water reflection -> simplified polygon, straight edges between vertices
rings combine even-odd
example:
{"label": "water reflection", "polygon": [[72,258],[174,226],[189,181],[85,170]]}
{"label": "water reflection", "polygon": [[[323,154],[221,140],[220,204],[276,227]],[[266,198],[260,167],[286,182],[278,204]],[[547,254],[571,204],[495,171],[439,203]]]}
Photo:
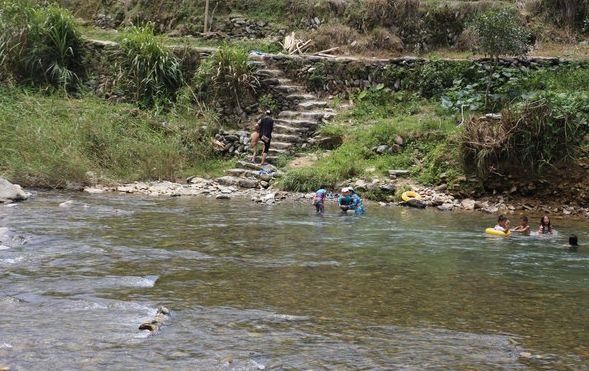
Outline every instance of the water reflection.
{"label": "water reflection", "polygon": [[[0,326],[0,361],[25,369],[54,365],[61,368],[223,368],[234,369],[289,368],[523,368],[517,356],[521,351],[556,355],[547,359],[548,367],[580,368],[586,366],[589,318],[589,249],[582,247],[575,255],[557,247],[565,241],[521,237],[502,239],[485,237],[482,232],[494,219],[480,214],[446,214],[433,211],[372,208],[365,217],[339,216],[335,212],[316,218],[310,207],[288,204],[270,208],[245,202],[221,202],[204,199],[148,199],[130,196],[41,193],[35,199],[12,208],[1,208],[0,255],[0,308],[5,317]],[[160,303],[172,308],[173,316],[158,336],[148,338],[136,328],[151,317]],[[584,223],[560,224],[561,237],[574,230],[581,242],[589,240]],[[72,199],[67,208],[58,206]]]}

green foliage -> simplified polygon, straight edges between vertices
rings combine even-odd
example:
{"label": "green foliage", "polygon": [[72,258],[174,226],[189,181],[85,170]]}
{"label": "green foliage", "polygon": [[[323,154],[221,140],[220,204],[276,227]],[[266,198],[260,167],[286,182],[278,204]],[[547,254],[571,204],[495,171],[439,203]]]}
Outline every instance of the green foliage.
{"label": "green foliage", "polygon": [[260,96],[258,99],[258,103],[262,111],[269,110],[272,112],[278,112],[279,107],[279,103],[274,98],[271,94],[267,94]]}
{"label": "green foliage", "polygon": [[463,144],[467,161],[476,168],[480,175],[486,175],[491,167],[508,172],[516,165],[534,172],[540,172],[545,166],[554,164],[571,159],[589,131],[589,95],[582,93],[559,93],[545,92],[532,95],[523,101],[504,110],[502,120],[490,123],[484,120],[470,120],[465,127]]}
{"label": "green foliage", "polygon": [[141,27],[133,27],[127,30],[125,37],[121,41],[123,58],[118,67],[120,72],[119,80],[126,92],[133,95],[133,99],[145,107],[151,107],[161,104],[165,105],[174,101],[176,93],[183,83],[183,77],[179,61],[169,49],[165,47],[159,38],[154,35],[153,26],[149,25]]}
{"label": "green foliage", "polygon": [[259,85],[259,82],[255,75],[253,67],[249,65],[249,58],[246,50],[240,48],[223,45],[210,57],[203,62],[199,67],[193,80],[193,85],[198,93],[198,97],[205,102],[215,104],[221,104],[230,107],[237,107],[241,108],[243,100],[252,97]]}
{"label": "green foliage", "polygon": [[218,173],[229,165],[215,157],[210,144],[211,135],[208,123],[196,119],[191,115],[168,114],[164,116],[140,110],[128,104],[110,104],[96,98],[70,99],[66,100],[58,96],[45,96],[38,93],[0,89],[0,134],[4,139],[0,147],[0,174],[26,186],[63,187],[71,183],[83,184],[133,181],[138,180],[174,180],[189,175]]}
{"label": "green foliage", "polygon": [[0,6],[0,78],[11,78],[36,83],[47,83],[61,88],[66,91],[71,90],[76,87],[81,69],[80,63],[81,49],[81,40],[73,17],[67,10],[53,5],[45,7],[37,6],[32,2],[24,0],[2,0]]}
{"label": "green foliage", "polygon": [[[312,166],[288,171],[279,183],[282,188],[295,191],[312,191],[322,184],[332,187],[349,178],[366,175],[366,168],[374,168],[376,173],[370,175],[386,175],[389,169],[410,169],[413,175],[425,184],[438,184],[442,178],[448,182],[461,175],[459,146],[455,140],[444,142],[456,129],[452,121],[445,117],[441,119],[437,117],[437,113],[432,113],[432,104],[416,95],[404,93],[394,93],[383,87],[375,87],[356,96],[356,107],[347,115],[342,115],[338,121],[329,124],[320,129],[323,135],[344,135],[344,143],[321,159]],[[406,142],[398,152],[393,153],[379,154],[374,151],[375,147],[383,144],[394,146],[399,136]],[[369,196],[378,198],[382,196],[377,192]]]}
{"label": "green foliage", "polygon": [[515,10],[504,9],[496,11],[490,11],[483,13],[476,18],[472,24],[472,27],[478,39],[478,51],[497,59],[500,55],[520,56],[527,54],[530,49],[530,38],[531,34],[529,30],[521,24],[518,13]]}
{"label": "green foliage", "polygon": [[548,15],[550,20],[560,26],[565,26],[574,29],[587,31],[587,27],[589,24],[589,0],[542,0],[543,9]]}

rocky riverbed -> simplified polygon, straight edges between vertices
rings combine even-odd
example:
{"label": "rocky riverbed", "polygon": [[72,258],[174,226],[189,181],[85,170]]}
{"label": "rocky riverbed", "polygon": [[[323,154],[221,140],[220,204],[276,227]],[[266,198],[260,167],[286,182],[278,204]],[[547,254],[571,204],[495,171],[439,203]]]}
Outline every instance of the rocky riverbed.
{"label": "rocky riverbed", "polygon": [[[266,189],[262,188],[245,188],[223,185],[214,180],[199,178],[192,178],[185,184],[170,182],[138,182],[113,186],[100,186],[85,188],[84,192],[93,193],[113,192],[163,197],[204,197],[222,200],[230,200],[235,198],[246,199],[258,204],[270,205],[285,202],[301,202],[310,203],[314,193],[307,193],[287,192],[276,189],[272,186]],[[538,215],[545,213],[567,217],[589,218],[589,208],[582,207],[570,204],[550,204],[538,199],[528,198],[515,198],[508,195],[489,196],[475,200],[469,198],[463,199],[457,198],[439,189],[415,186],[411,188],[421,196],[421,200],[426,207],[432,207],[442,211],[482,212],[487,214]],[[401,206],[405,204],[396,200],[388,202],[366,202],[369,207],[373,206],[384,207]],[[335,203],[338,193],[330,193],[327,201]],[[349,184],[353,186],[362,185],[362,181]],[[362,194],[362,187],[356,187],[358,193]]]}

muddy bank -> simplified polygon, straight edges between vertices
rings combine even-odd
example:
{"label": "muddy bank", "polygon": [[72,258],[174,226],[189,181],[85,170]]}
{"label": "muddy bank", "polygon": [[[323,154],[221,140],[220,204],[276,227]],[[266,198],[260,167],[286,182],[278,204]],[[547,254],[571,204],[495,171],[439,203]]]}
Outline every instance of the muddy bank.
{"label": "muddy bank", "polygon": [[[268,189],[244,188],[223,185],[213,180],[201,178],[192,178],[189,183],[184,184],[171,182],[139,182],[110,186],[100,186],[85,188],[84,191],[91,194],[110,192],[144,195],[158,197],[206,197],[220,200],[245,199],[258,204],[270,205],[288,202],[294,202],[311,203],[314,193],[302,193],[281,191],[270,186]],[[490,214],[496,214],[539,216],[545,213],[555,216],[571,218],[589,218],[589,208],[577,206],[569,203],[561,204],[554,202],[548,202],[534,198],[514,197],[507,195],[489,196],[476,199],[468,198],[461,199],[444,192],[440,189],[416,186],[412,189],[421,196],[421,200],[426,207],[446,212],[480,212]],[[411,207],[401,202],[377,202],[366,200],[367,207],[395,207],[404,206]],[[338,197],[338,193],[329,193],[328,198],[328,209],[334,207]]]}

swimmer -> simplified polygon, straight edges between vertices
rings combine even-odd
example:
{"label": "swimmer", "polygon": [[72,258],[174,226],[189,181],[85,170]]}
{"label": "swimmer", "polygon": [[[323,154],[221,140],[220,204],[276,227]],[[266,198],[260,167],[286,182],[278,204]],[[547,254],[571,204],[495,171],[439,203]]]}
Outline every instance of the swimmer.
{"label": "swimmer", "polygon": [[578,239],[576,235],[574,234],[573,234],[569,236],[569,243],[568,247],[569,251],[574,252],[576,252],[578,248]]}
{"label": "swimmer", "polygon": [[530,235],[530,229],[529,220],[527,216],[522,216],[521,221],[521,223],[512,230],[516,232],[520,233],[524,235]]}
{"label": "swimmer", "polygon": [[497,224],[494,228],[494,230],[500,231],[506,233],[506,235],[509,231],[509,225],[510,223],[508,219],[505,215],[501,215],[498,217],[498,221]]}
{"label": "swimmer", "polygon": [[554,232],[553,228],[552,228],[550,220],[548,216],[549,215],[544,215],[541,219],[539,228],[538,233],[542,235],[545,234],[553,234]]}

